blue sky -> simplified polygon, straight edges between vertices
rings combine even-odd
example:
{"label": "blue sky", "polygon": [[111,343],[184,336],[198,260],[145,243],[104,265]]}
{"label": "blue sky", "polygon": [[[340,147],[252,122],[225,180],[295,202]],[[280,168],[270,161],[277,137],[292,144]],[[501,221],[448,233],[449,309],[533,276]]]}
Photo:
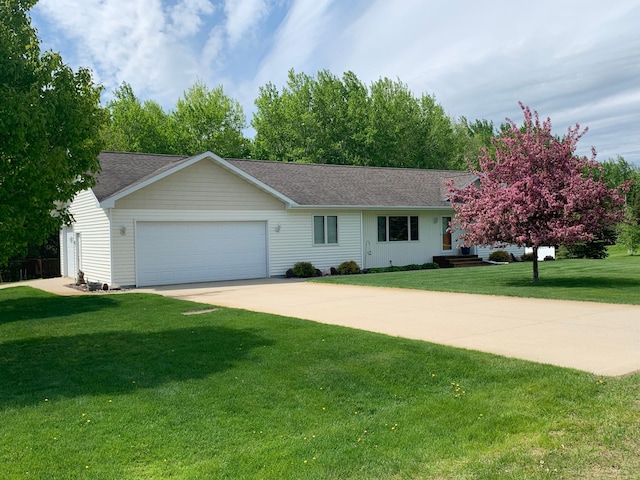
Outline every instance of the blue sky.
{"label": "blue sky", "polygon": [[558,135],[577,123],[590,129],[580,142],[579,153],[588,154],[594,145],[601,160],[621,155],[640,166],[640,3],[636,0],[597,0],[540,0],[533,2],[458,0],[147,0],[40,0],[31,14],[44,48],[60,52],[65,62],[75,68],[88,66],[105,89],[105,103],[116,87],[126,80],[142,100],[156,100],[168,110],[198,78],[211,87],[222,84],[226,93],[240,102],[250,123],[259,87],[270,81],[281,88],[290,68],[313,75],[324,68],[339,76],[350,69],[366,84],[385,76],[405,82],[415,94],[432,93],[450,116],[488,119],[499,125],[507,117],[522,123],[518,100],[550,118]]}

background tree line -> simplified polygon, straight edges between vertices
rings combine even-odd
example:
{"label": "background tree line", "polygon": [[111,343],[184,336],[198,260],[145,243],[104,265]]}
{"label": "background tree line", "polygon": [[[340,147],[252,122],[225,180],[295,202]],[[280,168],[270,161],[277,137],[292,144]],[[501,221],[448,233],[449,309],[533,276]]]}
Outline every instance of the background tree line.
{"label": "background tree line", "polygon": [[256,134],[253,142],[242,133],[248,126],[241,104],[224,93],[222,86],[210,89],[200,80],[186,91],[173,110],[167,112],[154,100],[140,101],[129,84],[123,83],[114,93],[114,99],[107,104],[109,120],[104,127],[102,136],[107,150],[191,155],[209,150],[223,157],[250,158],[294,162],[421,168],[462,169],[466,167],[465,159],[478,157],[481,147],[491,147],[490,139],[495,133],[493,123],[483,120],[451,119],[432,95],[415,96],[403,82],[382,78],[367,86],[352,72],[345,72],[341,79],[325,69],[314,76],[290,70],[286,85],[280,89],[271,82],[260,88],[255,104],[257,109],[251,122]]}

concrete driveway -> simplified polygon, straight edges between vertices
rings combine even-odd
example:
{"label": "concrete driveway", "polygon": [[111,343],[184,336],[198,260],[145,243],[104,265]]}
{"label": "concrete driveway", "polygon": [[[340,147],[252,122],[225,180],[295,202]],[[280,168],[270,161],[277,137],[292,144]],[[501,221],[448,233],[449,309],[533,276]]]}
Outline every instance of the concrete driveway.
{"label": "concrete driveway", "polygon": [[292,280],[269,279],[265,280],[158,287],[139,290],[203,303],[282,315],[459,347],[588,371],[600,375],[616,376],[640,371],[640,306],[617,305],[588,302],[561,301],[433,292],[398,289],[321,284]]}
{"label": "concrete driveway", "polygon": [[[640,306],[619,305],[588,302],[561,301],[433,292],[398,289],[318,284],[298,280],[267,279],[261,280],[156,287],[135,290],[203,303],[282,315],[459,347],[588,371],[598,375],[617,376],[640,371]],[[79,294],[77,290],[65,287],[72,280],[59,278],[22,283],[58,294]],[[1,288],[17,284],[3,284]]]}

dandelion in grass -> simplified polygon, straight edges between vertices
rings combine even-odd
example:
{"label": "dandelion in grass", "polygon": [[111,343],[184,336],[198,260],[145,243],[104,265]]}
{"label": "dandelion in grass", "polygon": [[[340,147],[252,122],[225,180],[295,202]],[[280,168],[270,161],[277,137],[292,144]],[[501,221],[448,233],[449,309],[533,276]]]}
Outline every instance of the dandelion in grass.
{"label": "dandelion in grass", "polygon": [[451,382],[451,386],[453,387],[454,392],[454,396],[455,398],[459,398],[465,395],[466,395],[466,391],[461,388],[460,384],[459,384],[455,382]]}

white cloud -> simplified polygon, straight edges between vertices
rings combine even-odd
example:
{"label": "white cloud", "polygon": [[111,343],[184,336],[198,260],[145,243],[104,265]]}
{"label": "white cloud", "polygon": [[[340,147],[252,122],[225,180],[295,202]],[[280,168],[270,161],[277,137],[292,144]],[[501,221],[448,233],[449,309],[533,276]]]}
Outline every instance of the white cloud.
{"label": "white cloud", "polygon": [[202,65],[211,65],[220,55],[224,47],[224,33],[222,28],[214,27],[210,32],[207,40],[204,46],[201,57],[202,61]]}
{"label": "white cloud", "polygon": [[233,47],[239,43],[244,35],[258,24],[267,14],[269,9],[265,0],[225,0],[224,10],[227,16],[226,27],[227,34],[230,47]]}
{"label": "white cloud", "polygon": [[275,33],[273,47],[261,63],[260,69],[254,80],[260,85],[270,81],[277,84],[286,80],[287,72],[292,68],[310,73],[315,73],[315,67],[314,55],[319,52],[325,39],[334,35],[335,29],[330,9],[335,0],[294,0],[284,20]]}
{"label": "white cloud", "polygon": [[184,37],[193,35],[199,32],[204,25],[204,21],[203,17],[212,14],[215,10],[214,5],[208,0],[180,0],[174,5],[168,8],[169,15],[171,22],[171,30],[177,37]]}
{"label": "white cloud", "polygon": [[183,37],[194,34],[201,25],[200,16],[211,13],[213,8],[209,1],[197,0],[185,0],[171,7],[168,13],[163,10],[160,0],[41,0],[37,5],[37,11],[56,27],[58,33],[74,42],[76,47],[74,53],[77,64],[91,68],[105,86],[107,100],[113,90],[124,81],[130,83],[139,96],[156,100],[163,104],[173,104],[186,83],[191,83],[198,75],[198,56]]}

